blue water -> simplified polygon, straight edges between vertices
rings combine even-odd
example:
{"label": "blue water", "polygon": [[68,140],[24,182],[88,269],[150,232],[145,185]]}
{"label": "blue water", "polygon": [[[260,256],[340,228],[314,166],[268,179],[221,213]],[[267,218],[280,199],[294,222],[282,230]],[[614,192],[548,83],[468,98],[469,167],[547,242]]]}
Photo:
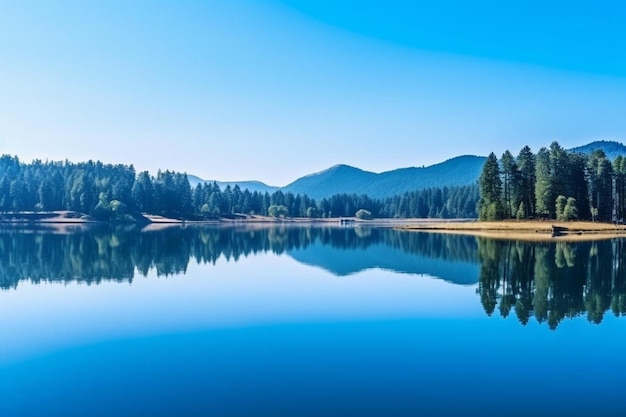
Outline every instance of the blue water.
{"label": "blue water", "polygon": [[624,328],[610,322],[611,331],[616,337],[607,347],[606,340],[585,341],[580,335],[581,326],[574,325],[561,336],[529,328],[523,336],[511,322],[455,319],[430,319],[329,323],[314,323],[236,328],[108,341],[51,353],[2,368],[0,383],[3,393],[2,414],[19,416],[44,415],[67,416],[104,415],[338,415],[502,415],[505,409],[507,415],[623,415],[624,337],[616,335]]}
{"label": "blue water", "polygon": [[154,268],[145,276],[137,272],[132,282],[101,282],[98,286],[75,282],[19,282],[17,287],[0,292],[0,416],[281,416],[553,416],[626,415],[623,398],[626,338],[626,320],[607,312],[599,326],[590,322],[584,315],[564,319],[555,330],[533,318],[523,327],[513,312],[507,317],[485,314],[476,285],[461,285],[426,275],[374,268],[340,276],[321,268],[297,262],[288,252],[276,253],[267,250],[230,260],[220,256],[214,264],[190,261],[184,272],[162,276]]}

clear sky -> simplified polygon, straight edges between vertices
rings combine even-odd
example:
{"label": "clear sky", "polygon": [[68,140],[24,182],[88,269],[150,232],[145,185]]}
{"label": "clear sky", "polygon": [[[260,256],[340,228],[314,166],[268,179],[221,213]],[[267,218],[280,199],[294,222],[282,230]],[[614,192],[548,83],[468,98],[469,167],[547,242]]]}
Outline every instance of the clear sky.
{"label": "clear sky", "polygon": [[97,159],[112,163],[133,163],[138,170],[172,169],[219,181],[257,179],[273,185],[284,185],[298,177],[342,163],[377,172],[401,167],[429,165],[462,154],[500,154],[508,148],[515,154],[527,143],[534,151],[556,139],[566,148],[601,139],[626,141],[626,3],[619,1],[447,1],[289,0],[125,1],[64,1],[0,0],[0,153],[12,154],[29,163],[33,158],[78,161]]}

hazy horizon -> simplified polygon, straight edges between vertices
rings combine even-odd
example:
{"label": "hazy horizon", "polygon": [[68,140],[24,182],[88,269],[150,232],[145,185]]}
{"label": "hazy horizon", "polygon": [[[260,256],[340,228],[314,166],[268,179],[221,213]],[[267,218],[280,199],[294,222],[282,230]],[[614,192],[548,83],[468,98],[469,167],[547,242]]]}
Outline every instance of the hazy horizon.
{"label": "hazy horizon", "polygon": [[589,10],[560,1],[548,4],[534,0],[518,7],[493,1],[468,4],[463,2],[400,1],[382,5],[374,1],[314,2],[295,0],[246,2],[217,0],[203,3],[183,2],[11,2],[0,4],[0,153],[16,155],[22,160],[99,160],[110,163],[133,164],[137,170],[169,169],[219,181],[255,180],[281,187],[297,178],[341,163],[376,173],[409,166],[429,166],[460,155],[517,152],[526,144],[535,151],[555,140],[567,149],[598,140],[626,141],[626,127],[620,110],[626,107],[626,56],[620,53],[626,32],[621,22],[626,6],[616,2],[598,2]]}

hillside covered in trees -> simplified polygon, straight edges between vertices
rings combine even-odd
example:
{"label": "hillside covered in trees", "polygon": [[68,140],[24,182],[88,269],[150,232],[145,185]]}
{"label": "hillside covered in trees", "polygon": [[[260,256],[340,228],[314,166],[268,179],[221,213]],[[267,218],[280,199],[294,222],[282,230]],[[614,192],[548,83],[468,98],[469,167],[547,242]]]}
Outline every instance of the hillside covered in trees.
{"label": "hillside covered in trees", "polygon": [[483,167],[479,180],[480,197],[478,210],[480,220],[520,219],[541,218],[563,220],[594,220],[607,222],[623,220],[626,207],[626,158],[620,155],[611,162],[603,150],[596,150],[588,154],[565,150],[555,141],[547,148],[541,148],[536,155],[526,145],[515,158],[508,149],[499,160],[493,152],[489,155]]}
{"label": "hillside covered in trees", "polygon": [[373,199],[364,194],[337,194],[328,198],[314,199],[305,194],[277,191],[271,194],[228,186],[222,189],[215,183],[200,183],[192,187],[186,174],[168,171],[159,171],[155,177],[146,172],[136,173],[132,165],[114,165],[90,161],[81,163],[63,162],[44,162],[37,160],[29,164],[22,163],[17,157],[3,155],[0,159],[0,212],[41,211],[68,210],[87,214],[98,220],[107,221],[131,221],[133,213],[148,213],[189,220],[202,220],[234,216],[238,214],[272,216],[320,218],[337,217],[352,217],[359,211],[368,217],[387,218],[425,217],[436,218],[466,218],[477,217],[478,186],[474,185],[455,187],[429,188],[406,192],[383,199]]}
{"label": "hillside covered in trees", "polygon": [[298,179],[284,187],[282,191],[309,195],[313,198],[319,199],[342,193],[350,193],[365,194],[372,198],[383,199],[415,190],[424,189],[434,187],[442,189],[446,187],[456,187],[475,184],[486,157],[466,155],[450,159],[438,164],[425,167],[418,167],[402,168],[384,172],[376,173],[345,165],[337,165],[323,171],[308,175]]}

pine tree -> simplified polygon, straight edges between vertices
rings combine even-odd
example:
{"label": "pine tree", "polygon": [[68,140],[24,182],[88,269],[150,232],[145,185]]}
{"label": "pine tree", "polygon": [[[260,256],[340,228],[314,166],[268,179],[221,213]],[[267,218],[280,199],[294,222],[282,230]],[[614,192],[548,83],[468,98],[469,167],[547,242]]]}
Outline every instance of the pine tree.
{"label": "pine tree", "polygon": [[552,188],[550,156],[548,150],[545,148],[541,148],[536,157],[535,182],[535,195],[536,197],[535,210],[538,216],[553,218],[553,205],[555,201],[554,193]]}
{"label": "pine tree", "polygon": [[601,221],[611,222],[613,215],[613,203],[612,184],[613,168],[603,151],[597,150],[590,156],[588,167],[589,183],[589,187],[591,206],[597,210],[597,219]]}
{"label": "pine tree", "polygon": [[483,167],[479,180],[480,197],[478,210],[480,220],[499,220],[503,218],[502,189],[502,182],[500,176],[500,171],[497,158],[492,151],[488,157]]}
{"label": "pine tree", "polygon": [[509,219],[513,218],[518,205],[519,178],[517,165],[512,154],[507,149],[502,156],[501,162],[502,166],[503,202],[505,213],[504,212],[505,217]]}
{"label": "pine tree", "polygon": [[615,180],[615,189],[616,211],[616,220],[623,221],[626,209],[626,158],[619,156],[613,161],[613,169]]}
{"label": "pine tree", "polygon": [[517,164],[519,172],[519,187],[520,207],[522,202],[524,206],[524,219],[535,215],[535,205],[536,201],[535,194],[535,184],[536,180],[535,173],[535,156],[529,147],[525,146],[520,152],[517,158]]}

